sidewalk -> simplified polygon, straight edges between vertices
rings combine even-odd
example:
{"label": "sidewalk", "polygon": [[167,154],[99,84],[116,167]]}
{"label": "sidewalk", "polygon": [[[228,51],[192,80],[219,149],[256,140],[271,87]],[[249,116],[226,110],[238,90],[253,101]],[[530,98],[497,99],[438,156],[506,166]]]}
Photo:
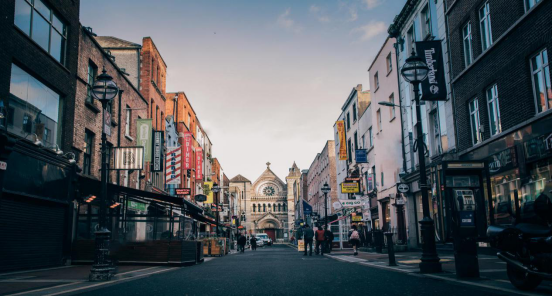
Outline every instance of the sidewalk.
{"label": "sidewalk", "polygon": [[474,279],[457,279],[455,272],[455,262],[453,253],[443,252],[439,253],[440,260],[443,272],[436,274],[419,274],[419,267],[421,252],[395,252],[397,266],[388,266],[388,254],[382,253],[382,254],[371,252],[359,252],[358,256],[353,256],[353,250],[337,250],[325,256],[338,260],[384,269],[394,270],[400,272],[413,274],[419,276],[457,282],[485,287],[491,287],[515,294],[532,295],[551,295],[552,290],[551,281],[543,281],[541,285],[534,291],[528,292],[520,291],[510,284],[506,271],[506,264],[495,256],[483,255],[478,255],[480,278]]}
{"label": "sidewalk", "polygon": [[[88,279],[91,267],[90,265],[74,265],[72,266],[65,266],[0,274],[0,295],[47,295],[52,294],[56,295],[65,292],[69,293],[74,290],[90,286],[106,284],[111,282],[89,282]],[[119,266],[117,274],[112,278],[112,282],[141,277],[169,270],[178,269],[174,267],[160,266]]]}

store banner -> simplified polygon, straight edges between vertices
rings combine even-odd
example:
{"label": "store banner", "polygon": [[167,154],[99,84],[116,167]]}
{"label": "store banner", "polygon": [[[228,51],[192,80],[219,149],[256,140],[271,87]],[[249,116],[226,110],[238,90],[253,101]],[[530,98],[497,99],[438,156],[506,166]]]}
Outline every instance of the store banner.
{"label": "store banner", "polygon": [[206,197],[206,199],[203,203],[212,204],[214,200],[213,198],[213,194],[212,190],[211,190],[213,186],[213,182],[204,182],[203,187],[203,193]]}
{"label": "store banner", "polygon": [[154,172],[162,172],[163,170],[163,146],[164,132],[162,131],[154,131],[153,134],[153,146],[152,151],[153,155],[152,170]]}
{"label": "store banner", "polygon": [[168,151],[166,155],[166,184],[173,184],[180,185],[181,181],[181,156],[182,156],[180,147],[168,147],[167,149]]}
{"label": "store banner", "polygon": [[193,158],[192,154],[193,148],[192,146],[193,142],[193,136],[191,132],[185,132],[183,138],[184,142],[183,143],[183,168],[184,170],[193,169],[192,164]]}
{"label": "store banner", "polygon": [[447,92],[445,79],[441,40],[433,40],[431,41],[415,42],[417,55],[425,61],[426,61],[429,70],[427,78],[421,82],[422,90],[421,88],[422,94],[421,100],[432,101],[447,101]]}
{"label": "store banner", "polygon": [[347,160],[347,151],[346,140],[345,129],[345,125],[344,121],[337,121],[336,124],[339,140],[339,160]]}
{"label": "store banner", "polygon": [[202,171],[203,165],[203,151],[201,147],[197,147],[195,151],[196,161],[196,180],[203,180],[203,169]]}
{"label": "store banner", "polygon": [[144,162],[151,162],[152,160],[152,119],[137,119],[137,145],[144,147]]}
{"label": "store banner", "polygon": [[360,183],[358,182],[343,182],[341,185],[341,189],[342,193],[359,193],[360,191]]}
{"label": "store banner", "polygon": [[112,169],[117,170],[142,170],[144,162],[144,148],[140,146],[135,147],[117,147],[113,148],[114,158],[114,165]]}

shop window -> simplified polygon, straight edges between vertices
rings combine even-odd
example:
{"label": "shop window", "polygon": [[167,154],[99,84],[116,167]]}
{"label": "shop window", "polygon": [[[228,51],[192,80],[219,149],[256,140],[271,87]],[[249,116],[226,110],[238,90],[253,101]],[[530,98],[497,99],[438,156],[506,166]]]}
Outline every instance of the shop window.
{"label": "shop window", "polygon": [[[54,91],[14,64],[12,64],[11,75],[9,105],[13,112],[10,110],[8,122],[14,125],[8,125],[8,131],[22,137],[26,137],[34,133],[38,139],[42,141],[43,145],[47,147],[54,147],[56,144],[61,146],[61,125],[63,104],[59,94]],[[47,141],[43,136],[47,128],[50,132]]]}
{"label": "shop window", "polygon": [[551,109],[552,101],[550,70],[548,60],[548,56],[547,49],[543,49],[540,53],[531,58],[532,77],[534,90],[534,94],[538,113]]}
{"label": "shop window", "polygon": [[486,91],[486,95],[488,104],[488,113],[490,125],[490,130],[491,136],[501,133],[502,129],[501,130],[500,112],[498,96],[497,85],[494,85]]}
{"label": "shop window", "polygon": [[[515,220],[516,211],[515,204],[515,191],[518,191],[520,184],[520,177],[518,169],[512,170],[497,174],[491,177],[492,196],[492,200],[494,219],[494,224],[505,225],[511,225]],[[516,194],[520,197],[520,193]]]}
{"label": "shop window", "polygon": [[67,39],[67,30],[66,26],[52,11],[48,6],[44,4],[42,0],[15,0],[15,9],[14,22],[17,27],[25,33],[60,63],[65,64],[65,50]]}

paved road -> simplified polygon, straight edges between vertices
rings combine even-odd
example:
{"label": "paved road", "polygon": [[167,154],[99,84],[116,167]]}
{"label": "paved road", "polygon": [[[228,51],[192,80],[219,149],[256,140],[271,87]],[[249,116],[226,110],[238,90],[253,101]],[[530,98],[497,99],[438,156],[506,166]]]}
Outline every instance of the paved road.
{"label": "paved road", "polygon": [[496,295],[504,292],[448,282],[344,262],[321,256],[306,257],[289,247],[282,244],[243,253],[230,255],[220,258],[216,258],[197,266],[186,267],[140,279],[116,284],[85,292],[81,295],[320,295],[466,295]]}

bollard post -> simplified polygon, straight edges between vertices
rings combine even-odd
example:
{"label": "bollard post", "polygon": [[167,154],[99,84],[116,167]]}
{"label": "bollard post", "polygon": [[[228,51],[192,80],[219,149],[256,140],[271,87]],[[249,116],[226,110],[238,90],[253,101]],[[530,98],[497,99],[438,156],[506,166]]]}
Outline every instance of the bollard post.
{"label": "bollard post", "polygon": [[395,254],[393,240],[392,238],[393,234],[392,232],[387,232],[385,233],[386,237],[387,245],[389,260],[389,266],[397,266],[395,258]]}

